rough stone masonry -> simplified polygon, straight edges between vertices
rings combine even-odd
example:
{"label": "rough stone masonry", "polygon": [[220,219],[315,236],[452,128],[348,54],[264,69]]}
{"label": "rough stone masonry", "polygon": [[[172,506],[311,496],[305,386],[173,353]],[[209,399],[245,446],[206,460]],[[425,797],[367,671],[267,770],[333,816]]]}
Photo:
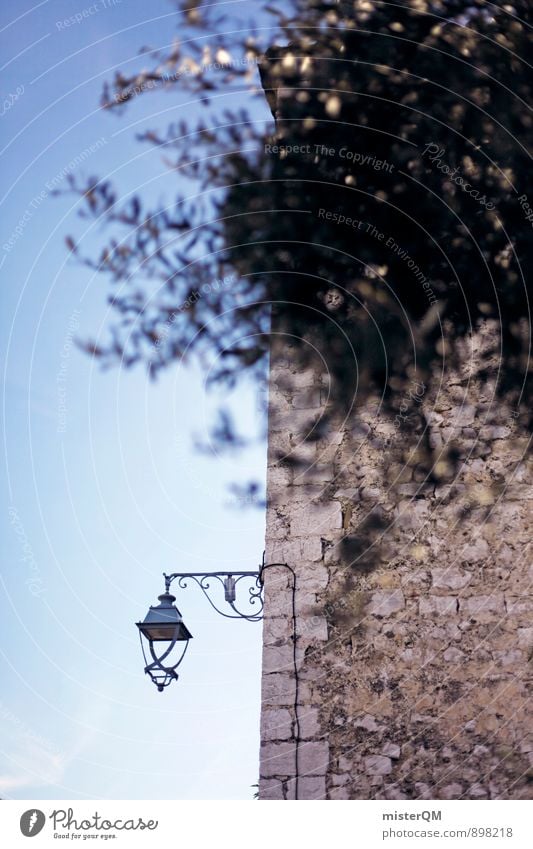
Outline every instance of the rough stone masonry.
{"label": "rough stone masonry", "polygon": [[[266,563],[287,562],[297,573],[297,661],[299,684],[299,799],[516,799],[532,797],[533,745],[528,701],[533,649],[530,548],[533,503],[532,464],[525,452],[527,440],[516,428],[512,411],[495,402],[489,384],[481,388],[467,373],[447,374],[437,397],[414,390],[410,401],[424,407],[432,446],[437,450],[456,437],[463,448],[457,475],[447,485],[428,485],[423,473],[398,463],[393,488],[382,470],[382,458],[402,443],[402,424],[383,414],[378,398],[369,400],[317,441],[309,434],[327,407],[328,377],[319,361],[302,372],[294,365],[290,341],[277,343],[272,352],[270,410]],[[292,641],[290,575],[282,568],[266,572],[262,693],[260,799],[294,799],[296,727]],[[365,570],[365,552],[354,566],[341,542],[357,536],[367,517],[378,509],[385,523],[380,558]],[[484,342],[473,337],[472,356]]]}

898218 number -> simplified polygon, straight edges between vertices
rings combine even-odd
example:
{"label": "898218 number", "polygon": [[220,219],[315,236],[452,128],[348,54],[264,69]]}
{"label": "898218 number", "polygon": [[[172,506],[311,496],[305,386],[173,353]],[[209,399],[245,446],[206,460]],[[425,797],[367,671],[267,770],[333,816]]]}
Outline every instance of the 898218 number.
{"label": "898218 number", "polygon": [[509,827],[472,827],[469,831],[471,837],[475,838],[478,837],[493,838],[502,837],[511,838],[513,835],[513,830]]}

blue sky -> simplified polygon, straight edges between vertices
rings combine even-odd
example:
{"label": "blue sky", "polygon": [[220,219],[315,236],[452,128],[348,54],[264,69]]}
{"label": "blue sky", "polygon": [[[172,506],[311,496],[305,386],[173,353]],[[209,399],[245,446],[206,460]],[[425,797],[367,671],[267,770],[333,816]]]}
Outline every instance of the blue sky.
{"label": "blue sky", "polygon": [[[97,335],[109,322],[106,281],[67,257],[64,237],[83,228],[70,196],[52,197],[45,187],[78,155],[103,139],[74,174],[112,175],[124,193],[141,189],[148,181],[154,198],[176,191],[158,153],[135,143],[135,131],[179,119],[183,100],[162,92],[137,99],[122,118],[97,109],[102,83],[147,44],[164,47],[174,35],[175,20],[168,0],[123,0],[88,15],[81,23],[65,28],[56,23],[92,5],[54,0],[37,3],[9,0],[0,9],[4,59],[1,128],[2,165],[0,267],[2,273],[3,457],[6,468],[1,504],[3,614],[0,620],[0,795],[5,798],[251,799],[258,772],[261,625],[218,618],[195,587],[179,593],[178,604],[194,636],[178,682],[160,695],[145,676],[135,624],[162,590],[162,571],[256,569],[263,549],[264,517],[260,510],[237,510],[226,487],[232,482],[264,477],[266,447],[259,445],[236,457],[208,458],[192,451],[192,433],[204,438],[216,400],[204,390],[204,374],[196,367],[173,366],[153,385],[142,369],[105,371],[76,348],[72,339]],[[233,401],[241,431],[255,431],[260,413],[253,391],[243,387]],[[258,120],[269,120],[268,107],[257,107]],[[104,234],[98,225],[92,237],[97,245]]]}

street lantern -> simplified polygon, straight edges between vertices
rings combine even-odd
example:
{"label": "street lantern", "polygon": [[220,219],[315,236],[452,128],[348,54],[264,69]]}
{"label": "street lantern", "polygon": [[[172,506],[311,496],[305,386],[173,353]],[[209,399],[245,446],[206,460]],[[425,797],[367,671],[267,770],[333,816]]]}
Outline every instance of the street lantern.
{"label": "street lantern", "polygon": [[[160,604],[155,606],[151,606],[143,622],[136,623],[139,631],[143,653],[146,665],[145,670],[161,693],[173,680],[178,680],[178,675],[175,671],[183,659],[192,635],[184,623],[180,612],[174,604],[176,597],[169,593],[169,585],[166,585],[166,591],[158,597]],[[162,664],[169,656],[177,643],[184,644],[182,652],[176,663],[168,666]],[[142,639],[143,635],[147,643],[153,663],[148,663]],[[156,654],[153,643],[163,643],[168,644],[160,654]]]}
{"label": "street lantern", "polygon": [[[227,619],[237,619],[253,622],[262,622],[264,606],[263,579],[266,570],[279,567],[287,569],[292,577],[292,627],[293,665],[295,685],[294,711],[296,740],[295,751],[295,798],[298,800],[300,719],[298,709],[298,671],[296,647],[297,634],[296,625],[296,573],[287,563],[264,564],[256,571],[211,572],[180,572],[169,574],[164,573],[165,592],[158,597],[160,604],[151,606],[143,622],[137,622],[145,663],[145,671],[161,693],[174,680],[178,679],[176,669],[183,659],[192,635],[184,623],[180,612],[175,605],[176,597],[170,593],[170,585],[174,580],[181,589],[186,589],[191,581],[199,587],[213,609]],[[164,663],[178,642],[184,647],[177,661],[169,667]],[[226,606],[225,610],[220,608],[216,600],[216,589],[222,595]],[[149,648],[152,662],[148,663],[144,647],[143,637]],[[243,599],[237,604],[238,589],[246,588]],[[162,653],[158,655],[155,650],[160,643],[164,644]]]}
{"label": "street lantern", "polygon": [[[180,589],[186,589],[190,579],[198,585],[214,609],[226,618],[233,619],[242,619],[253,622],[261,622],[264,602],[262,594],[262,570],[267,567],[262,566],[260,570],[247,572],[181,573],[164,574],[165,584],[165,592],[158,597],[160,604],[150,607],[143,622],[137,622],[145,664],[145,671],[161,693],[174,680],[178,679],[177,668],[183,659],[192,635],[184,623],[180,612],[175,605],[176,597],[170,594],[170,584],[177,579]],[[243,610],[236,607],[237,587],[241,581],[248,581],[247,609]],[[212,585],[223,586],[224,599],[231,612],[221,610],[211,596]],[[183,645],[183,649],[177,661],[168,666],[164,663],[171,654],[177,644]],[[149,664],[145,650],[146,643],[152,660]],[[159,654],[157,649],[160,642],[165,644]]]}

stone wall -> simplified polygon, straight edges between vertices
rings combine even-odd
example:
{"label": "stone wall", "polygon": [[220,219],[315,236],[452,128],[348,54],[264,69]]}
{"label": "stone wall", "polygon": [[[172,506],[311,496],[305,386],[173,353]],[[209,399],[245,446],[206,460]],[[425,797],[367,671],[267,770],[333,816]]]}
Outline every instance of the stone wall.
{"label": "stone wall", "polygon": [[[533,753],[527,709],[533,642],[531,617],[529,548],[533,510],[532,465],[526,454],[527,439],[520,433],[513,412],[495,401],[491,382],[480,386],[468,376],[483,339],[475,337],[461,374],[446,373],[439,391],[431,396],[416,380],[402,407],[404,418],[394,419],[383,411],[379,399],[368,399],[317,439],[313,428],[327,408],[328,379],[319,360],[303,372],[296,366],[291,345],[278,343],[272,353],[266,563],[287,562],[297,573],[297,656],[299,687],[299,799],[531,798]],[[290,573],[281,567],[266,572],[262,702],[260,799],[294,799],[296,726],[291,613]],[[431,482],[424,471],[402,461],[408,419],[415,408],[424,412],[436,464],[452,439],[460,446],[458,468],[447,482]],[[373,519],[379,532],[367,535]]]}

